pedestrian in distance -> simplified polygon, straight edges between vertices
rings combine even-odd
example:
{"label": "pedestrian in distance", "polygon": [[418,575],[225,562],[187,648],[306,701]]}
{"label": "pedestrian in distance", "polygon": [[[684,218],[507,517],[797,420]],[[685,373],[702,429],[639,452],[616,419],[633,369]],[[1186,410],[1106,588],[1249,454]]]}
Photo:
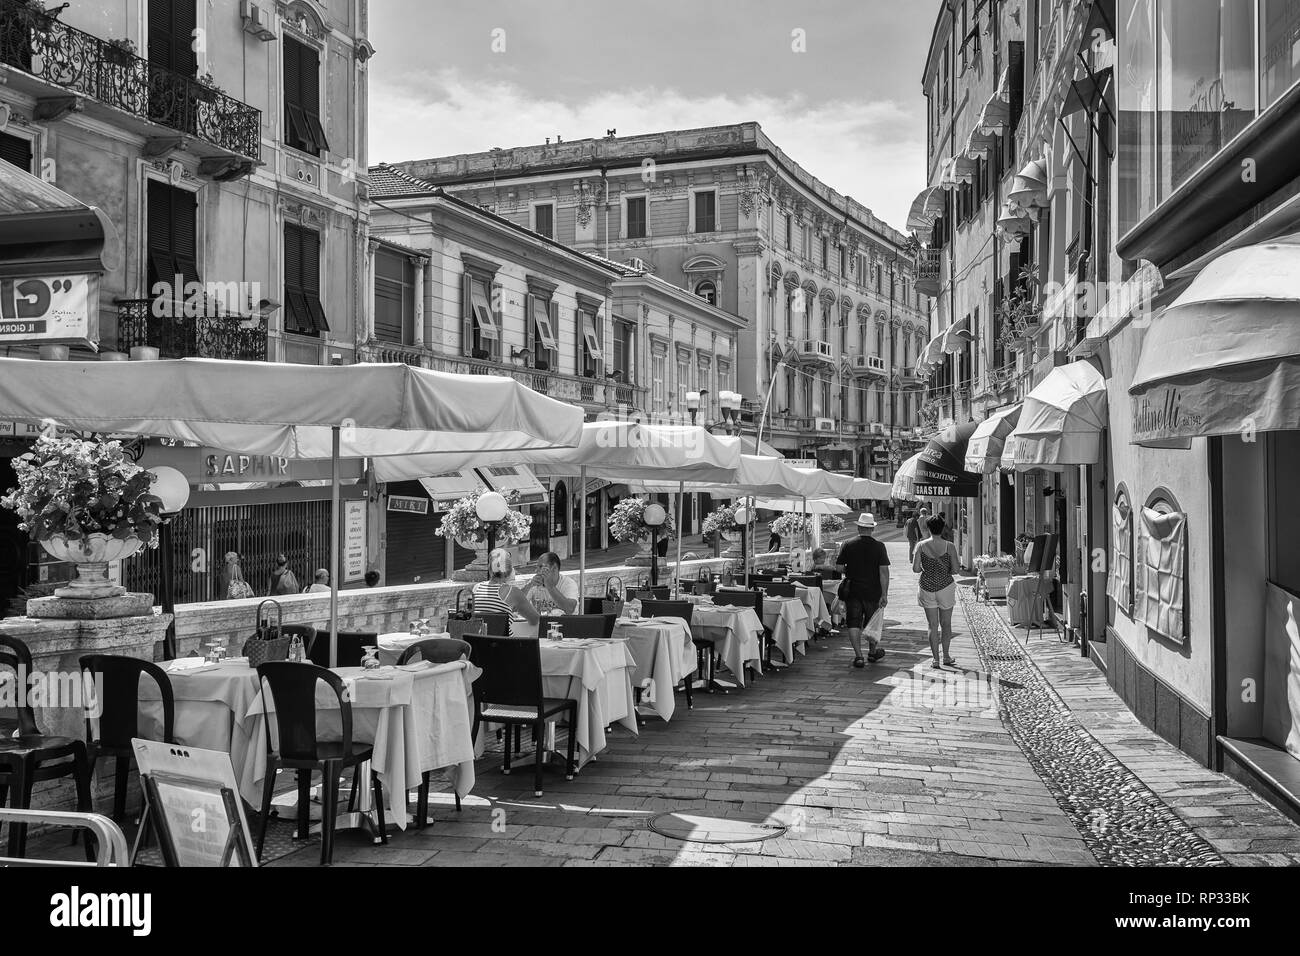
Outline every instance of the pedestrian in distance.
{"label": "pedestrian in distance", "polygon": [[226,599],[240,599],[251,598],[255,596],[253,589],[245,580],[242,572],[239,553],[231,551],[225,554],[223,574],[223,594]]}
{"label": "pedestrian in distance", "polygon": [[861,632],[888,603],[890,564],[885,545],[872,536],[877,524],[872,513],[862,513],[857,522],[859,537],[843,543],[835,563],[844,576],[837,594],[845,606],[845,628],[855,655],[852,666],[862,668],[867,660],[873,663],[881,659],[886,653],[879,645],[879,636],[873,637],[869,631],[869,652],[865,661],[861,649]]}
{"label": "pedestrian in distance", "polygon": [[926,523],[930,536],[918,544],[913,561],[913,570],[921,575],[917,599],[927,618],[929,641],[933,657],[932,668],[939,669],[944,665],[952,666],[956,663],[950,654],[950,646],[953,638],[952,615],[955,604],[956,584],[953,574],[959,569],[959,558],[954,544],[942,537],[944,522],[941,516],[934,516]]}
{"label": "pedestrian in distance", "polygon": [[303,593],[313,593],[328,592],[331,590],[330,581],[330,573],[327,569],[321,568],[315,572],[314,583],[304,589]]}
{"label": "pedestrian in distance", "polygon": [[296,576],[288,564],[287,556],[283,553],[276,556],[276,568],[271,572],[269,595],[273,597],[281,595],[287,595],[299,593],[300,589]]}
{"label": "pedestrian in distance", "polygon": [[381,577],[378,571],[373,569],[366,572],[364,580],[367,587],[372,588],[379,585]]}
{"label": "pedestrian in distance", "polygon": [[918,542],[926,536],[925,523],[929,517],[929,512],[927,508],[921,507],[918,512],[907,520],[905,527],[909,548],[909,560],[913,559]]}

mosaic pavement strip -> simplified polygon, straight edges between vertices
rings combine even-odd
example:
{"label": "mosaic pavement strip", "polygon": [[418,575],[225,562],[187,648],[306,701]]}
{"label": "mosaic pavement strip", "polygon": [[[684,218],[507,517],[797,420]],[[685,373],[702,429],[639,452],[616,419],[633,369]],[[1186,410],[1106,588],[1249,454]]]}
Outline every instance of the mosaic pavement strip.
{"label": "mosaic pavement strip", "polygon": [[975,601],[969,586],[957,589],[984,669],[1000,685],[997,695],[999,713],[1010,734],[1076,828],[1099,863],[1105,866],[1227,866],[1227,861],[1191,828],[1134,774],[1082,726],[1027,655],[995,608]]}

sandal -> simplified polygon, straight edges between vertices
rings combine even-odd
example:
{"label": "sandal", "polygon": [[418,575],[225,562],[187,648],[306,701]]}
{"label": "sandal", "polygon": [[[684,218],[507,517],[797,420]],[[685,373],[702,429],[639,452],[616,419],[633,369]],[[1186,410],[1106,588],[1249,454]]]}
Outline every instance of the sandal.
{"label": "sandal", "polygon": [[865,668],[865,663],[864,658],[860,656],[856,656],[853,661],[853,667],[858,668]]}
{"label": "sandal", "polygon": [[945,665],[952,666],[956,666],[957,662],[952,657],[944,658],[943,663]]}
{"label": "sandal", "polygon": [[942,666],[939,660],[933,660],[930,665],[932,669],[942,669]]}

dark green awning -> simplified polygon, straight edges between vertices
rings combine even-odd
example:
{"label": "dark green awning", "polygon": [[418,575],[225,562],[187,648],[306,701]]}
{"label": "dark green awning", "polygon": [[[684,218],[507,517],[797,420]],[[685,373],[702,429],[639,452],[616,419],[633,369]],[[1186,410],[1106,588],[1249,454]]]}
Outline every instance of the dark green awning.
{"label": "dark green awning", "polygon": [[88,205],[50,184],[9,163],[0,161],[0,279],[106,273],[115,267],[119,252],[117,234],[111,222],[99,209]]}

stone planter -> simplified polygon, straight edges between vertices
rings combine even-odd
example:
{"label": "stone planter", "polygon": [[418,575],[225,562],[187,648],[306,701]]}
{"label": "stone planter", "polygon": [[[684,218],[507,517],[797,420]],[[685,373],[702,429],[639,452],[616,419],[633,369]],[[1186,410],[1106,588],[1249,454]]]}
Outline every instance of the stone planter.
{"label": "stone planter", "polygon": [[46,552],[60,560],[76,565],[77,577],[68,584],[55,590],[54,596],[66,600],[92,600],[120,597],[127,593],[125,588],[112,583],[107,576],[109,563],[132,555],[142,547],[144,542],[136,536],[120,539],[101,533],[94,533],[83,540],[73,541],[61,536],[39,541]]}
{"label": "stone planter", "polygon": [[650,539],[648,539],[638,542],[639,551],[626,563],[630,566],[647,567],[652,565],[651,544]]}

